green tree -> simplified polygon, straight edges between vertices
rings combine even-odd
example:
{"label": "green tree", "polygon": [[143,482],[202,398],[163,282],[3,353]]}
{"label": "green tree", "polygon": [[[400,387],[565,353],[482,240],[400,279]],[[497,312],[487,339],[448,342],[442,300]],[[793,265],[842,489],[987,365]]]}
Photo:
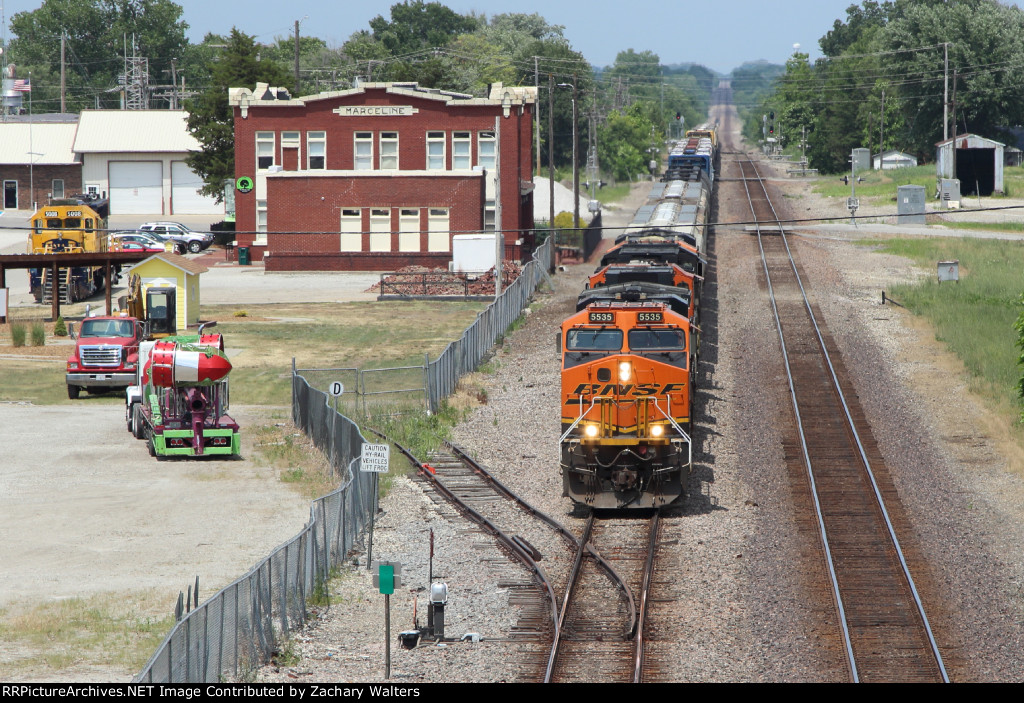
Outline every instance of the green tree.
{"label": "green tree", "polygon": [[[896,53],[886,55],[884,63],[886,73],[901,84],[899,93],[906,126],[904,140],[909,147],[920,154],[931,155],[936,141],[942,138],[943,51],[937,44],[950,41],[949,54],[950,73],[955,67],[960,75],[956,87],[956,116],[957,132],[969,131],[999,138],[1005,125],[1019,124],[1024,110],[1024,76],[1019,67],[1024,64],[1024,11],[1015,6],[1003,5],[993,0],[954,0],[948,3],[919,3],[905,6],[901,17],[890,22],[881,36],[882,49]],[[935,47],[923,51],[919,47]]]}
{"label": "green tree", "polygon": [[119,102],[118,76],[124,73],[125,54],[148,58],[150,83],[159,83],[169,78],[172,61],[182,58],[188,46],[185,32],[189,26],[181,20],[182,8],[169,0],[45,0],[37,10],[14,14],[9,25],[14,35],[9,48],[9,60],[17,64],[20,76],[32,72],[34,110],[53,111],[59,109],[59,88],[61,35],[66,35],[66,81],[69,110],[75,111],[98,104],[115,108]]}
{"label": "green tree", "polygon": [[440,3],[420,0],[406,0],[406,2],[392,5],[390,21],[379,15],[369,22],[374,38],[379,41],[395,56],[403,55],[436,47],[442,47],[458,35],[474,31],[479,26],[477,18],[461,15]]}
{"label": "green tree", "polygon": [[276,62],[257,60],[257,48],[252,37],[233,28],[227,40],[227,45],[209,66],[210,82],[204,90],[193,99],[186,101],[185,108],[188,112],[187,125],[190,132],[201,144],[202,149],[189,155],[186,160],[191,169],[203,178],[205,184],[201,190],[203,194],[216,197],[219,203],[223,197],[223,186],[225,179],[234,179],[234,132],[233,113],[227,102],[228,88],[243,87],[254,89],[257,82],[264,82],[276,86],[288,86],[289,76]]}
{"label": "green tree", "polygon": [[646,108],[639,103],[628,108],[625,112],[613,111],[602,126],[598,128],[598,155],[602,168],[618,180],[630,180],[637,175],[647,173],[647,166],[652,154],[651,149],[655,148],[654,125],[644,113]]}
{"label": "green tree", "polygon": [[564,36],[564,25],[550,25],[540,14],[510,13],[501,13],[494,16],[478,30],[488,42],[509,56],[515,55],[521,47],[535,41],[552,41],[568,43]]}

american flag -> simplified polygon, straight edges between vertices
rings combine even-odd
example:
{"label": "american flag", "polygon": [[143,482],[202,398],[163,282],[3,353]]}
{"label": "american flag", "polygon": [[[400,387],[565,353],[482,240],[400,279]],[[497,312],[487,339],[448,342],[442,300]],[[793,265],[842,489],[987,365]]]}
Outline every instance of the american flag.
{"label": "american flag", "polygon": [[15,91],[26,92],[30,92],[31,90],[30,79],[17,79],[14,81],[13,88]]}

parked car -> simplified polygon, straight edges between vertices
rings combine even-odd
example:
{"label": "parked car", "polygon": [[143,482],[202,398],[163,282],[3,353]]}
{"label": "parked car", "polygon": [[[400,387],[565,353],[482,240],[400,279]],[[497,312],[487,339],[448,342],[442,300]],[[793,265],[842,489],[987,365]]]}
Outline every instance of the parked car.
{"label": "parked car", "polygon": [[150,251],[155,253],[169,251],[183,254],[184,248],[179,242],[153,233],[129,231],[111,233],[107,238],[111,249],[118,249],[126,251]]}
{"label": "parked car", "polygon": [[180,242],[192,253],[197,253],[208,248],[214,239],[213,234],[195,231],[180,223],[163,221],[146,223],[138,227],[140,231],[160,234]]}

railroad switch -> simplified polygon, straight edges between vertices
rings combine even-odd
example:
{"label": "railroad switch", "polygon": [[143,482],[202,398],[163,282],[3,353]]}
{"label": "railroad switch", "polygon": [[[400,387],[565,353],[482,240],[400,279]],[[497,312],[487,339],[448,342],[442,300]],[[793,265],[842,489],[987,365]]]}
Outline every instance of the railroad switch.
{"label": "railroad switch", "polygon": [[440,640],[444,640],[444,610],[447,603],[448,591],[447,584],[442,582],[431,583],[430,592],[430,604],[431,608],[430,617],[430,627],[433,637]]}

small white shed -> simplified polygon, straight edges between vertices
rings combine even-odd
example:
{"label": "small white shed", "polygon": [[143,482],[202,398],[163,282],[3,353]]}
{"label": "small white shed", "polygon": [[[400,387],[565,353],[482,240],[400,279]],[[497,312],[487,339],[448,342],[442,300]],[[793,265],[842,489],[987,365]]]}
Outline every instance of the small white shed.
{"label": "small white shed", "polygon": [[918,165],[918,161],[913,155],[897,150],[889,150],[873,156],[873,168],[876,170],[887,170],[904,167],[912,167]]}
{"label": "small white shed", "polygon": [[961,194],[989,196],[994,192],[1005,193],[1003,172],[1004,162],[1004,144],[973,134],[963,134],[936,144],[936,179],[958,179],[961,184]]}

